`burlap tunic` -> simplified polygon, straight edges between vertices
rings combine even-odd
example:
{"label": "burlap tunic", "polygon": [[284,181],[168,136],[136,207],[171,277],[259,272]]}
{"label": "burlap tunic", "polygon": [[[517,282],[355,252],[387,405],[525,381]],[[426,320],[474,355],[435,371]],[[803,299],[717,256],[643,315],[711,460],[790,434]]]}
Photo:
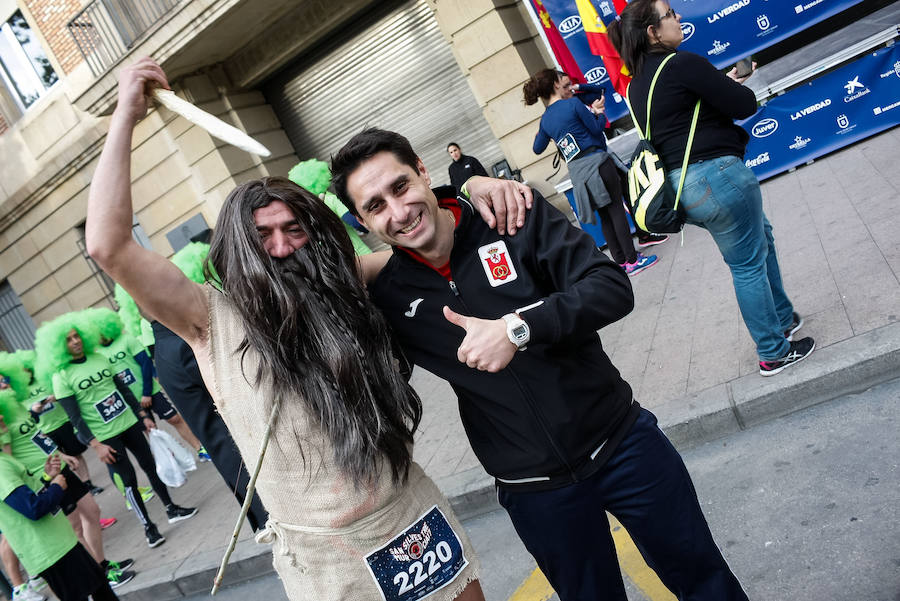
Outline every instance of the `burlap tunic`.
{"label": "burlap tunic", "polygon": [[[469,541],[445,498],[417,463],[412,465],[407,483],[401,487],[391,482],[390,469],[382,469],[380,479],[367,489],[359,490],[337,469],[330,443],[312,420],[299,397],[282,400],[279,418],[271,436],[256,486],[270,517],[265,530],[256,536],[258,542],[273,543],[273,562],[291,601],[375,601],[383,597],[363,557],[394,539],[435,505],[439,506],[459,538],[468,564],[448,585],[426,596],[431,601],[453,600],[469,582],[477,578],[478,563]],[[271,408],[272,393],[269,385],[256,388],[250,383],[256,373],[257,357],[251,349],[243,360],[235,352],[243,337],[243,327],[224,295],[208,285],[209,317],[209,354],[213,382],[209,382],[218,409],[250,471],[255,465]]]}

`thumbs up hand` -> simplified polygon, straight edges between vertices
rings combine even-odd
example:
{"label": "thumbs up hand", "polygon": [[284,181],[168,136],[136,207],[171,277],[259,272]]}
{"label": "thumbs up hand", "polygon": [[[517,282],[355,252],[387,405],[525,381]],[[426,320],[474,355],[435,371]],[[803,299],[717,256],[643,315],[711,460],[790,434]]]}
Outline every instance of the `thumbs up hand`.
{"label": "thumbs up hand", "polygon": [[457,352],[458,359],[470,367],[483,371],[497,372],[505,368],[515,355],[517,348],[509,339],[506,332],[506,323],[503,319],[487,320],[458,314],[445,305],[443,309],[444,316],[450,322],[466,330],[466,335]]}

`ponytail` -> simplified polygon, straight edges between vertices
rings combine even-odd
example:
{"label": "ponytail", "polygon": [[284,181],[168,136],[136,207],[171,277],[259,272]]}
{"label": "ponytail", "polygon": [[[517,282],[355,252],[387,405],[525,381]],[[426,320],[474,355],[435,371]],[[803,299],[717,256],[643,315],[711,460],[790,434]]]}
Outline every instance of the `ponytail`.
{"label": "ponytail", "polygon": [[523,85],[523,91],[524,101],[526,105],[531,105],[536,103],[538,99],[548,100],[553,93],[555,83],[567,75],[563,72],[548,68],[540,71],[531,76],[527,82]]}

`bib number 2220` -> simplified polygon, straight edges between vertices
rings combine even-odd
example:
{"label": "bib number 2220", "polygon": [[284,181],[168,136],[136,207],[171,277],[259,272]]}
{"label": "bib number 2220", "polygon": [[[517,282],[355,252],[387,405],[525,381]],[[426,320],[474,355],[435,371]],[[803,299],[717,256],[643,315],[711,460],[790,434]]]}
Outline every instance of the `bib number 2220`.
{"label": "bib number 2220", "polygon": [[458,537],[439,508],[435,506],[386,545],[366,556],[368,567],[380,590],[384,601],[407,601],[421,599],[452,582],[468,563]]}

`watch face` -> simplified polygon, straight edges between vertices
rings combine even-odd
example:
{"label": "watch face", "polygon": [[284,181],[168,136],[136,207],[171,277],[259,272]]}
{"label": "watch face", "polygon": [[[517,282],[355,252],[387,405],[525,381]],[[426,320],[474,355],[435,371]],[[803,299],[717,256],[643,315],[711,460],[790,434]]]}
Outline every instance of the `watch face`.
{"label": "watch face", "polygon": [[528,334],[528,329],[526,325],[519,325],[513,329],[512,333],[515,338],[519,340],[524,339]]}

